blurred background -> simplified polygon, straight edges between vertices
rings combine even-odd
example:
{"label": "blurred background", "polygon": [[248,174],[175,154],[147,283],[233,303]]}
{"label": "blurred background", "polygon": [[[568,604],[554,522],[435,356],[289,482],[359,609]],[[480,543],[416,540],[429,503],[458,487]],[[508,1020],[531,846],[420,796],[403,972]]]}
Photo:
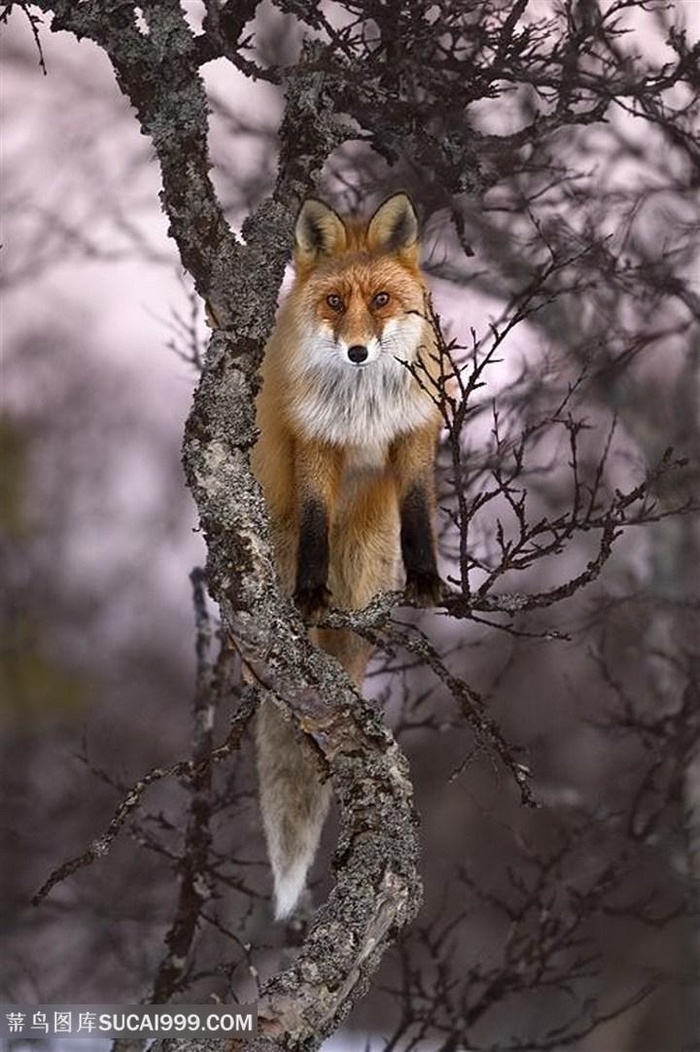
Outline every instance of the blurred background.
{"label": "blurred background", "polygon": [[[180,443],[207,329],[160,212],[158,167],[104,55],[88,42],[42,32],[45,76],[27,20],[14,16],[3,29],[3,277],[0,443],[2,634],[0,657],[0,987],[3,1001],[18,1003],[135,1003],[151,990],[173,910],[187,792],[173,779],[157,785],[106,857],[59,885],[38,907],[30,899],[55,866],[80,853],[104,830],[125,790],[153,767],[189,756],[194,682],[194,618],[189,573],[205,556],[180,464]],[[426,904],[419,923],[384,963],[381,980],[349,1021],[345,1047],[422,1039],[431,1048],[467,1018],[477,1048],[577,1048],[584,1052],[673,1052],[692,1047],[700,940],[692,863],[697,844],[699,677],[697,516],[682,515],[628,531],[599,581],[562,603],[500,626],[428,615],[420,622],[453,673],[470,683],[531,771],[540,809],[524,809],[512,779],[473,735],[449,691],[402,650],[375,659],[367,690],[384,703],[411,762],[421,823]],[[461,442],[470,498],[492,485],[494,458],[511,459],[524,433],[529,517],[564,515],[572,500],[569,410],[580,422],[580,478],[602,477],[601,494],[636,484],[671,445],[690,465],[653,492],[660,512],[683,504],[697,483],[700,389],[697,153],[657,121],[639,121],[620,106],[606,124],[572,127],[533,147],[526,167],[504,175],[482,200],[461,200],[461,233],[426,180],[400,164],[391,170],[365,147],[342,148],[328,163],[323,192],[340,210],[371,206],[399,186],[411,191],[425,220],[425,262],[445,331],[467,354],[500,340]],[[212,873],[217,893],[181,998],[192,1004],[239,989],[243,1000],[278,962],[283,935],[269,923],[269,881],[259,829],[249,738],[217,774]],[[278,89],[214,62],[204,72],[210,94],[213,177],[234,229],[274,185],[282,99]],[[684,25],[697,40],[700,5],[690,1],[632,11],[633,40],[620,43],[650,62],[667,61],[669,25]],[[506,591],[540,591],[571,579],[596,555],[596,538],[583,529],[549,557],[503,577]],[[297,20],[264,3],[251,26],[259,62],[294,62],[302,34]],[[517,127],[535,104],[525,87],[473,106],[473,126],[495,135]],[[499,551],[494,517],[509,510],[496,500],[469,520],[475,584],[486,579]],[[455,573],[454,478],[447,446],[441,457],[443,571]],[[552,264],[533,313],[508,329],[523,289]],[[335,833],[329,826],[314,894],[323,895]],[[224,704],[216,728],[223,737],[230,711]],[[532,19],[557,6],[531,4]]]}

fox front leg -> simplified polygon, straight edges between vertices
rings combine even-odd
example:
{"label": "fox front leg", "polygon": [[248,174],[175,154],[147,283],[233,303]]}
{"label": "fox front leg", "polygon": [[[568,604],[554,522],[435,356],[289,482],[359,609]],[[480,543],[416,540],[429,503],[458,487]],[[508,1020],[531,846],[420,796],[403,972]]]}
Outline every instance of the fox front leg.
{"label": "fox front leg", "polygon": [[329,518],[327,510],[322,501],[314,498],[306,498],[301,504],[295,591],[293,597],[298,608],[306,620],[315,620],[329,607],[331,594],[327,586],[329,567]]}
{"label": "fox front leg", "polygon": [[433,522],[435,501],[434,488],[435,455],[438,425],[435,423],[402,437],[395,445],[392,451],[400,518],[400,545],[406,577],[406,595],[409,600],[423,606],[434,606],[440,603],[443,592],[443,584],[437,570],[436,545]]}
{"label": "fox front leg", "polygon": [[432,521],[431,505],[429,492],[425,486],[415,483],[404,495],[400,508],[401,534],[401,548],[406,577],[405,593],[408,599],[422,606],[437,606],[440,602],[444,585],[438,573]]}
{"label": "fox front leg", "polygon": [[309,621],[317,620],[330,605],[331,595],[328,586],[330,555],[329,532],[331,515],[337,496],[342,467],[341,455],[338,450],[325,444],[311,441],[297,441],[294,453],[295,481],[298,497],[298,540],[295,585],[293,598],[302,615]]}

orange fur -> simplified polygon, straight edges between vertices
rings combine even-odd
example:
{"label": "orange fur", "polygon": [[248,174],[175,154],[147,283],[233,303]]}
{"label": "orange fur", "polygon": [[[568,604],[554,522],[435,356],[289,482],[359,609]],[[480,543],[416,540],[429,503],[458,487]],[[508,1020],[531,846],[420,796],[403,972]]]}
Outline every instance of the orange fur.
{"label": "orange fur", "polygon": [[[306,201],[296,226],[295,281],[282,309],[266,350],[257,405],[259,437],[251,462],[268,504],[280,583],[313,622],[328,604],[345,609],[361,609],[378,592],[399,587],[402,552],[411,594],[429,604],[439,597],[432,527],[434,453],[441,417],[426,387],[437,368],[433,333],[425,311],[427,291],[420,269],[416,216],[410,201],[403,193],[386,200],[369,221],[342,218],[318,200]],[[292,912],[312,858],[329,801],[309,744],[287,724],[270,701],[262,706],[258,722],[258,761],[263,815],[276,882],[278,916]],[[362,682],[371,647],[350,631],[312,629],[313,641],[338,659],[359,686]],[[421,384],[405,363],[425,372]]]}

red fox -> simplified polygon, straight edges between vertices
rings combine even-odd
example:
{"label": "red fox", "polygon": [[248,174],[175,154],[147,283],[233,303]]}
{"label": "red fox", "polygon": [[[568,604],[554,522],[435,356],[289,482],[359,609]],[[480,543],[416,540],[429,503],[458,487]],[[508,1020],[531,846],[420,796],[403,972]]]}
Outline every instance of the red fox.
{"label": "red fox", "polygon": [[[402,558],[407,595],[424,606],[438,603],[442,586],[437,570],[433,524],[435,451],[441,417],[429,379],[439,371],[432,327],[426,316],[427,289],[419,265],[418,221],[410,198],[401,192],[387,199],[368,221],[340,216],[320,200],[308,199],[302,207],[295,227],[295,279],[265,351],[257,410],[259,437],[251,460],[270,512],[277,569],[282,585],[311,623],[329,607],[360,609],[377,593],[399,587]],[[311,747],[270,700],[261,706],[257,722],[257,755],[262,815],[275,882],[277,919],[288,916],[295,909],[317,846],[331,795]],[[311,628],[313,642],[337,658],[359,687],[372,647],[350,631]]]}

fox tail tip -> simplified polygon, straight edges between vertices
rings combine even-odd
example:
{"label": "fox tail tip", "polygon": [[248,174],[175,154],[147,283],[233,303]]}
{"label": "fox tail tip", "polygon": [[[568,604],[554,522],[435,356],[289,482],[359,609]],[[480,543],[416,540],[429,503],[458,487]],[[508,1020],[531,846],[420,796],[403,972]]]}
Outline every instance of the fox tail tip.
{"label": "fox tail tip", "polygon": [[283,921],[289,919],[295,911],[298,905],[306,886],[306,876],[308,868],[308,859],[302,859],[286,870],[285,874],[275,874],[275,921]]}

